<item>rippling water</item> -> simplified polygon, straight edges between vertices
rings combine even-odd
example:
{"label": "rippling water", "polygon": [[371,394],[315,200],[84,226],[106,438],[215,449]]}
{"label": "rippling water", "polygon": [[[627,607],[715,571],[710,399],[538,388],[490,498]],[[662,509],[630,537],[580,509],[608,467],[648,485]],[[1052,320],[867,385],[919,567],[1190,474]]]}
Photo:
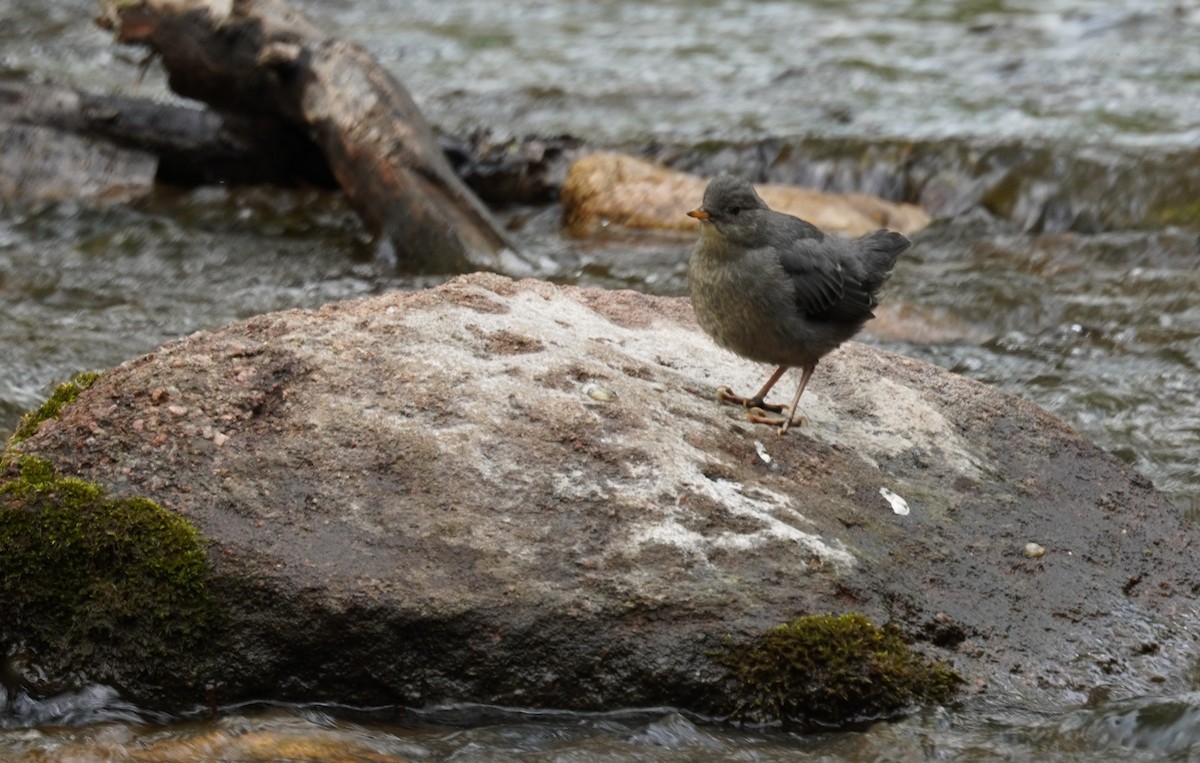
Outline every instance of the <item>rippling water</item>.
{"label": "rippling water", "polygon": [[[969,761],[1038,761],[1042,763],[1155,763],[1186,760],[1198,743],[1200,696],[1190,695],[1114,702],[1055,715],[1036,714],[1017,708],[979,704],[963,712],[932,708],[898,722],[877,724],[861,731],[795,735],[766,731],[734,730],[698,723],[670,710],[627,711],[599,714],[506,711],[475,707],[444,708],[417,714],[382,710],[358,711],[330,706],[237,708],[214,720],[159,725],[130,717],[130,711],[108,713],[106,720],[66,730],[49,726],[45,730],[0,728],[0,756],[9,763],[83,762],[134,763],[217,761],[224,763],[405,763],[420,761],[467,763],[710,763],[714,761],[744,761],[748,763],[791,763],[795,761],[906,763],[922,760]],[[103,692],[79,700],[94,703]]]}
{"label": "rippling water", "polygon": [[[1038,402],[1153,478],[1182,510],[1200,516],[1200,266],[1200,206],[1161,209],[1159,188],[1192,188],[1174,153],[1200,142],[1200,3],[1109,0],[692,0],[412,0],[404,2],[301,3],[338,34],[362,41],[406,83],[436,126],[462,134],[482,127],[503,135],[571,133],[589,142],[634,145],[773,139],[800,155],[823,141],[955,141],[969,156],[1002,142],[1041,146],[1048,166],[1029,166],[984,199],[967,195],[975,176],[938,187],[941,198],[960,193],[971,203],[947,204],[898,268],[872,342],[940,364]],[[0,203],[0,435],[54,383],[85,369],[107,369],[176,337],[263,312],[436,282],[388,271],[373,261],[362,227],[338,197],[300,192],[209,189],[161,195],[135,206],[98,208],[82,203]],[[489,718],[453,726],[313,709],[233,710],[223,720],[160,725],[104,693],[60,700],[75,715],[49,715],[0,733],[0,760],[256,760],[253,744],[289,743],[295,760],[331,760],[338,744],[385,759],[454,760],[828,760],[1181,760],[1199,743],[1194,695],[1097,704],[1046,716],[1015,708],[971,705],[959,711],[934,710],[865,732],[804,738],[714,730],[666,712],[644,716]],[[18,3],[0,6],[0,71],[23,72],[100,90],[169,98],[156,71],[138,79],[138,52],[113,49],[106,34],[91,27],[89,2]],[[688,240],[634,233],[587,241],[563,240],[552,208],[529,211],[521,242],[557,258],[557,280],[681,294]],[[1050,224],[1031,213],[1060,174],[1074,175],[1079,203]],[[801,175],[838,189],[853,188],[864,174],[828,172],[794,156]],[[902,195],[914,191],[900,181],[866,189]],[[1094,148],[1080,170],[1080,146]]]}
{"label": "rippling water", "polygon": [[[1196,86],[1200,70],[1200,2],[1188,0],[829,0],[508,0],[499,6],[491,0],[341,0],[337,2],[296,2],[336,34],[362,42],[402,79],[435,125],[454,131],[487,127],[516,134],[568,132],[595,141],[625,142],[650,137],[693,140],[824,134],[941,138],[952,136],[1040,138],[1145,145],[1194,145],[1200,138]],[[44,3],[18,1],[0,34],[0,67],[104,89],[163,91],[158,73],[137,79],[138,52],[112,48],[107,35],[87,24],[94,8],[84,0]]]}
{"label": "rippling water", "polygon": [[1130,3],[1125,0],[674,0],[523,0],[496,5],[488,0],[415,0],[400,7],[386,0],[311,5],[333,19],[345,35],[363,41],[403,77],[439,125],[472,129],[480,112],[497,116],[486,123],[516,132],[563,132],[616,142],[649,136],[694,140],[809,134],[895,135],[910,138],[968,135],[989,137],[1026,136],[1146,143],[1194,143],[1200,136],[1195,95],[1200,9],[1195,2]]}

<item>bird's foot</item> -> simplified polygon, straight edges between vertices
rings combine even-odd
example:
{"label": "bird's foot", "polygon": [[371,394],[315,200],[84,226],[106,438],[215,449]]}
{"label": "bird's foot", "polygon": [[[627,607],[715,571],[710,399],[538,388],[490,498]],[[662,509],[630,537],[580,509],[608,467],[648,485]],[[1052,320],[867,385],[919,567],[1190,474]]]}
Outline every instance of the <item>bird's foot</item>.
{"label": "bird's foot", "polygon": [[782,436],[787,433],[788,429],[793,426],[798,427],[802,426],[804,422],[803,416],[792,417],[790,414],[786,421],[781,424],[777,431],[777,436]]}
{"label": "bird's foot", "polygon": [[[755,423],[766,423],[771,426],[778,427],[774,433],[781,435],[787,434],[787,430],[794,426],[802,426],[804,422],[804,417],[800,415],[799,419],[793,419],[791,411],[787,411],[787,415],[781,416],[775,416],[768,414],[766,410],[756,407],[746,409],[746,420]],[[787,410],[787,405],[779,405],[782,409]]]}
{"label": "bird's foot", "polygon": [[[798,427],[803,424],[803,417],[794,418],[789,410],[785,416],[770,415],[759,406],[747,408],[746,419],[751,422],[777,426],[777,434],[782,437],[793,425]],[[787,410],[787,406],[779,406],[783,410]]]}
{"label": "bird's foot", "polygon": [[749,411],[755,409],[765,412],[783,413],[787,406],[767,403],[760,397],[748,398],[737,395],[727,386],[722,386],[717,388],[717,396],[720,401],[742,406]]}

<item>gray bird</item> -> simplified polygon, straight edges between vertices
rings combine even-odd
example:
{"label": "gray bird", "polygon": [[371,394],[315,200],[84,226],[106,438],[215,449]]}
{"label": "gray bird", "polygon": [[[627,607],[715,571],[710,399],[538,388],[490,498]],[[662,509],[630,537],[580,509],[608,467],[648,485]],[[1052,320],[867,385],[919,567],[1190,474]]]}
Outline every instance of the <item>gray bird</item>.
{"label": "gray bird", "polygon": [[[808,221],[769,209],[746,180],[724,175],[713,180],[706,189],[702,206],[686,214],[701,221],[701,235],[689,262],[689,284],[695,314],[701,327],[721,346],[751,360],[776,365],[776,370],[752,399],[736,395],[727,387],[718,388],[719,399],[744,406],[751,422],[777,424],[781,435],[792,425],[797,404],[819,360],[861,330],[878,303],[876,294],[890,275],[897,257],[912,244],[900,233],[883,229],[854,240],[828,236]],[[767,416],[766,411],[782,413],[786,406],[766,404],[764,398],[791,366],[803,370],[799,385],[785,416]]]}

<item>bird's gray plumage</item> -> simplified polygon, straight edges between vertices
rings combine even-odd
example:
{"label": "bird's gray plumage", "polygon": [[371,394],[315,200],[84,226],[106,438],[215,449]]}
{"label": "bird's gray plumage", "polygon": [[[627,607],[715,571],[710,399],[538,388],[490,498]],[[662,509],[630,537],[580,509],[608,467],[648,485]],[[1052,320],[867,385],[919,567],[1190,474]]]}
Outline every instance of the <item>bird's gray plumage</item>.
{"label": "bird's gray plumage", "polygon": [[[884,229],[853,240],[829,236],[807,221],[769,209],[747,181],[725,175],[714,179],[706,190],[702,207],[688,214],[701,219],[701,235],[689,262],[689,286],[698,323],[722,346],[746,358],[783,367],[800,367],[806,370],[796,400],[818,360],[857,333],[873,315],[879,289],[889,277],[898,255],[911,245],[907,237]],[[759,405],[781,371],[755,397],[745,402]]]}

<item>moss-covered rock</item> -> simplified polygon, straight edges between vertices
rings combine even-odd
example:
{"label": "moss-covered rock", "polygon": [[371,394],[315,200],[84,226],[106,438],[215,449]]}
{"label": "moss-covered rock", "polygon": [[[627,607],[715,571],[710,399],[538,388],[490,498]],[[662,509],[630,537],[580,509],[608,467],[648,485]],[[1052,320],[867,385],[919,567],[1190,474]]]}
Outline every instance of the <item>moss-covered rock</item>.
{"label": "moss-covered rock", "polygon": [[215,645],[224,620],[209,590],[209,564],[203,539],[187,520],[142,497],[115,498],[96,484],[58,474],[52,464],[44,459],[16,454],[9,450],[0,483],[0,596],[5,614],[0,621],[0,645],[22,644],[50,673],[80,672],[102,680],[126,677],[131,669],[153,676],[175,675],[183,682],[198,678],[202,664]]}
{"label": "moss-covered rock", "polygon": [[58,417],[64,407],[74,401],[82,391],[90,387],[101,375],[94,372],[83,372],[70,381],[59,384],[45,402],[39,408],[24,414],[9,441],[10,446],[33,435],[43,421]]}
{"label": "moss-covered rock", "polygon": [[913,651],[894,628],[879,628],[860,614],[801,616],[763,632],[747,646],[728,645],[717,659],[729,669],[735,718],[754,723],[781,723],[784,727],[839,726],[850,722],[895,716],[916,704],[947,701],[963,681],[947,664],[930,662]]}
{"label": "moss-covered rock", "polygon": [[[764,632],[798,613],[854,612],[936,640],[926,654],[947,658],[998,701],[1036,696],[1042,706],[1068,705],[1093,686],[1128,695],[1186,691],[1200,627],[1196,530],[1140,475],[1034,406],[942,369],[848,342],[817,381],[803,436],[772,439],[768,466],[755,443],[759,431],[713,403],[707,389],[718,380],[746,389],[761,381],[753,364],[716,352],[696,327],[688,302],[617,290],[591,290],[476,273],[439,287],[263,316],[179,340],[111,371],[12,451],[45,458],[56,467],[2,499],[10,534],[29,539],[35,572],[4,548],[0,580],[15,578],[0,603],[0,649],[23,629],[50,643],[69,628],[98,655],[75,664],[128,678],[110,681],[138,701],[202,675],[221,705],[251,698],[419,707],[456,702],[593,711],[667,705],[696,713],[816,724],[887,715],[947,695],[955,679],[855,620],[811,620]],[[230,622],[226,638],[203,641],[203,588],[158,575],[122,542],[105,551],[106,521],[59,507],[74,490],[92,498],[102,518],[113,496],[139,495],[187,518],[210,538],[211,592]],[[129,615],[150,646],[116,644],[105,628],[119,615],[88,610],[157,585]],[[910,500],[911,514],[895,516],[878,493],[885,484]],[[91,535],[70,551],[44,548],[58,526],[66,536]],[[600,380],[618,399],[600,404],[583,390],[586,380]],[[716,664],[714,634],[746,634]],[[212,644],[219,650],[210,672],[185,659]],[[117,596],[126,565],[149,581]],[[176,690],[169,709],[187,709],[205,697]],[[75,566],[69,587],[52,583],[54,565]],[[3,607],[14,595],[25,603],[14,626]],[[70,475],[113,491],[109,496],[57,477]],[[1036,560],[1021,551],[1032,538],[1049,550]],[[1081,654],[1080,633],[1105,650]],[[129,553],[133,560],[116,565],[105,556]]]}

